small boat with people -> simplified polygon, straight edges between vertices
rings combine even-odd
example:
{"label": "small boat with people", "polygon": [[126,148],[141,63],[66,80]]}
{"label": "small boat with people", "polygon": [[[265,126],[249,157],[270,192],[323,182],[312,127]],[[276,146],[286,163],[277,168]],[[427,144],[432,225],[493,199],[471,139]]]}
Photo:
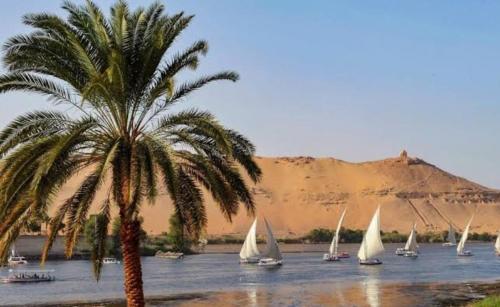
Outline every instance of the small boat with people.
{"label": "small boat with people", "polygon": [[102,262],[104,263],[102,264],[120,264],[121,262],[115,258],[109,257],[105,257],[107,258],[103,258]]}
{"label": "small boat with people", "polygon": [[11,250],[11,254],[8,258],[8,262],[9,266],[13,266],[24,265],[28,264],[28,262],[25,257],[18,255],[17,255],[15,247],[14,246]]}
{"label": "small boat with people", "polygon": [[338,261],[342,258],[349,258],[349,254],[347,252],[343,252],[339,253],[338,251],[340,232],[341,226],[346,213],[347,208],[345,208],[339,220],[335,234],[333,238],[329,249],[329,253],[323,255],[323,260],[328,261]]}
{"label": "small boat with people", "polygon": [[283,258],[276,240],[274,237],[271,227],[265,218],[264,220],[267,234],[266,249],[258,263],[259,266],[265,266],[270,267],[279,266],[283,264]]}
{"label": "small boat with people", "polygon": [[418,246],[416,238],[417,238],[416,229],[416,225],[414,224],[411,231],[409,236],[405,245],[405,247],[401,248],[397,248],[395,254],[399,256],[414,258],[418,257]]}
{"label": "small boat with people", "polygon": [[457,246],[457,256],[464,257],[474,256],[472,255],[474,254],[470,251],[465,249],[465,244],[467,240],[470,227],[474,216],[472,216],[469,221],[463,233],[458,245]]}
{"label": "small boat with people", "polygon": [[184,258],[184,253],[180,252],[173,252],[169,251],[165,252],[159,251],[157,253],[156,251],[155,257],[167,259],[180,259]]}
{"label": "small boat with people", "polygon": [[56,279],[53,275],[54,270],[16,270],[10,269],[8,276],[0,280],[4,283],[31,283],[46,282],[53,281]]}
{"label": "small boat with people", "polygon": [[500,256],[500,232],[498,232],[497,237],[495,243],[495,251],[497,256]]}
{"label": "small boat with people", "polygon": [[240,263],[245,264],[249,264],[258,263],[260,259],[260,253],[257,246],[256,231],[257,223],[257,219],[255,219],[249,230],[242,247],[240,251]]}
{"label": "small boat with people", "polygon": [[455,230],[454,229],[450,222],[449,225],[449,229],[447,239],[448,242],[443,243],[442,246],[447,247],[452,247],[457,245],[456,240]]}
{"label": "small boat with people", "polygon": [[358,253],[359,265],[378,265],[382,264],[382,261],[376,257],[384,252],[384,249],[380,233],[380,205],[375,212],[364,236]]}

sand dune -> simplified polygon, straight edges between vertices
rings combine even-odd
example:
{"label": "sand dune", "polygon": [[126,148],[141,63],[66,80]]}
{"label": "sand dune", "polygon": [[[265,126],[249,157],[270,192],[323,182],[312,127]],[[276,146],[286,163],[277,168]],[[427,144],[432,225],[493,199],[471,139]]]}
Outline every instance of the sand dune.
{"label": "sand dune", "polygon": [[[500,191],[485,187],[448,173],[431,164],[416,158],[409,158],[404,151],[399,157],[377,161],[358,163],[351,163],[331,158],[292,157],[272,158],[261,157],[256,158],[265,175],[260,183],[252,186],[257,205],[257,217],[267,217],[279,237],[295,237],[318,227],[334,228],[344,207],[348,208],[344,226],[351,228],[365,228],[376,206],[380,204],[381,210],[382,230],[387,231],[396,230],[407,233],[412,223],[416,222],[419,231],[448,229],[448,220],[459,229],[463,228],[470,216],[475,212],[475,219],[472,226],[472,232],[494,232],[500,229]],[[207,198],[208,214],[207,234],[241,234],[246,232],[252,220],[242,208],[231,224],[225,221],[212,200]],[[145,227],[148,233],[156,234],[168,230],[168,218],[172,212],[172,206],[167,196],[162,195],[153,206],[145,204],[142,211],[145,221]],[[58,197],[59,201],[67,197],[82,178],[80,176],[70,181]],[[98,195],[96,203],[104,197],[105,190]]]}

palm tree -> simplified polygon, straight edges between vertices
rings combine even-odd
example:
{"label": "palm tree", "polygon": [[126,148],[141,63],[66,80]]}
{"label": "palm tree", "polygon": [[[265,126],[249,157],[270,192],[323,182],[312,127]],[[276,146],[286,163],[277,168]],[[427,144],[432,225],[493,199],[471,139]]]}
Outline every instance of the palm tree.
{"label": "palm tree", "polygon": [[3,60],[8,73],[0,76],[0,92],[19,91],[43,94],[57,104],[66,104],[74,107],[71,115],[55,111],[35,111],[18,117],[0,132],[0,154],[3,159],[0,165],[0,254],[5,256],[26,220],[49,209],[55,196],[67,180],[82,170],[86,175],[75,193],[58,206],[50,222],[48,238],[42,254],[43,264],[62,224],[64,224],[66,257],[71,258],[74,247],[88,217],[89,209],[99,189],[106,189],[107,197],[101,205],[96,228],[98,242],[93,249],[96,278],[100,275],[105,239],[110,221],[111,207],[116,206],[121,222],[120,235],[124,260],[125,292],[129,306],[144,306],[144,300],[139,250],[140,208],[145,201],[153,202],[160,189],[164,189],[172,200],[176,213],[189,232],[196,236],[207,223],[203,190],[215,200],[224,216],[230,221],[242,203],[250,215],[254,210],[253,198],[243,178],[243,170],[254,183],[259,180],[261,172],[254,160],[254,146],[242,135],[221,125],[211,113],[194,109],[174,112],[171,107],[180,103],[191,93],[209,83],[220,80],[236,81],[239,75],[229,71],[201,77],[193,81],[180,81],[179,72],[196,69],[201,56],[207,52],[207,43],[199,40],[181,52],[173,52],[172,45],[194,17],[183,14],[166,15],[163,5],[156,3],[147,8],[130,9],[125,1],[116,1],[107,17],[91,0],[83,5],[64,1],[62,8],[68,13],[66,18],[46,13],[25,15],[23,22],[34,29],[30,34],[11,37],[5,44]]}

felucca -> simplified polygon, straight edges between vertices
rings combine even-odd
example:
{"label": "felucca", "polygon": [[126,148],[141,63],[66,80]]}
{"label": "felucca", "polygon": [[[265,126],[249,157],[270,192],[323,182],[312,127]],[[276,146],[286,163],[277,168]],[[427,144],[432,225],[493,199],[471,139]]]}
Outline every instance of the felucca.
{"label": "felucca", "polygon": [[266,250],[263,255],[263,257],[259,260],[258,265],[261,266],[275,266],[282,265],[283,261],[282,255],[279,249],[278,243],[275,239],[270,226],[266,219],[264,219],[266,228],[267,235]]}
{"label": "felucca", "polygon": [[416,226],[414,223],[412,230],[405,246],[405,251],[404,256],[407,257],[414,258],[418,257],[418,250],[417,237]]}
{"label": "felucca", "polygon": [[457,247],[457,255],[460,256],[473,256],[472,252],[467,250],[465,250],[465,243],[466,243],[470,227],[471,224],[473,219],[473,216],[472,216],[467,225],[463,233],[459,243]]}
{"label": "felucca", "polygon": [[363,265],[378,265],[382,264],[382,261],[375,257],[384,252],[384,249],[380,234],[380,205],[376,211],[373,217],[363,238],[358,254],[359,263]]}
{"label": "felucca", "polygon": [[497,238],[495,244],[495,249],[497,256],[500,256],[500,231],[497,235]]}
{"label": "felucca", "polygon": [[339,253],[338,254],[339,239],[341,226],[346,213],[346,208],[345,208],[339,220],[336,231],[331,243],[328,254],[324,254],[323,259],[323,260],[328,261],[339,261],[341,257],[342,258],[349,258],[349,254],[345,252]]}
{"label": "felucca", "polygon": [[260,253],[257,246],[256,233],[257,219],[255,219],[249,230],[240,252],[240,263],[259,263]]}
{"label": "felucca", "polygon": [[446,247],[450,247],[458,245],[457,244],[456,242],[455,231],[450,222],[449,224],[449,229],[447,239],[448,242],[443,243],[442,245]]}
{"label": "felucca", "polygon": [[416,225],[414,224],[411,231],[404,248],[397,248],[396,253],[396,255],[415,258],[418,257],[418,246],[416,238],[417,237],[416,232]]}

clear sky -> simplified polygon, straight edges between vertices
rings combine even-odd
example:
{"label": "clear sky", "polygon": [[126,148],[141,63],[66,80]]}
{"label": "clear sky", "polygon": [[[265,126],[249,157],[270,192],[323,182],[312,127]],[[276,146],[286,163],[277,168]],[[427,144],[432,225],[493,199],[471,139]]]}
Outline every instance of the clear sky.
{"label": "clear sky", "polygon": [[[197,16],[177,46],[182,47],[200,37],[209,41],[210,49],[199,70],[202,74],[230,68],[241,74],[239,83],[222,83],[206,88],[195,95],[185,105],[211,110],[228,126],[244,133],[257,145],[259,155],[270,156],[298,155],[331,156],[350,161],[373,160],[397,155],[403,148],[408,150],[410,156],[418,156],[446,170],[488,186],[500,188],[500,20],[500,1],[345,1],[191,0],[163,1],[171,13],[181,10]],[[21,15],[30,12],[59,12],[60,1],[38,1],[2,0],[0,14],[0,43],[12,35],[27,31],[21,23]],[[34,108],[45,109],[52,107],[40,97],[17,94],[0,95],[0,127],[18,115]],[[107,9],[113,1],[96,0],[98,4]],[[133,6],[151,2],[132,0]]]}

